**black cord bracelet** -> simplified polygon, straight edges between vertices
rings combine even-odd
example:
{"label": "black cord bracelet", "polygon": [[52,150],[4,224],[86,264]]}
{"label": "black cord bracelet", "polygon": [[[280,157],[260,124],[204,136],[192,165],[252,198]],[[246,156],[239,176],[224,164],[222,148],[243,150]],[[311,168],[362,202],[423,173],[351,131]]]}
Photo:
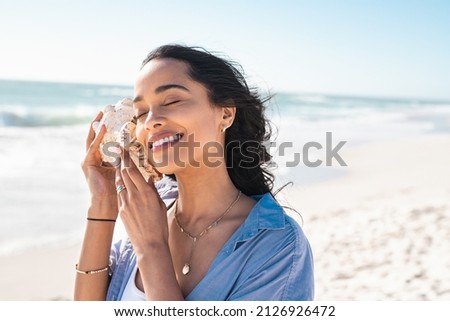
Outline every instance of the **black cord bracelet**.
{"label": "black cord bracelet", "polygon": [[92,218],[88,217],[87,220],[91,221],[95,221],[110,222],[116,222],[116,220],[114,219],[108,219],[96,218]]}

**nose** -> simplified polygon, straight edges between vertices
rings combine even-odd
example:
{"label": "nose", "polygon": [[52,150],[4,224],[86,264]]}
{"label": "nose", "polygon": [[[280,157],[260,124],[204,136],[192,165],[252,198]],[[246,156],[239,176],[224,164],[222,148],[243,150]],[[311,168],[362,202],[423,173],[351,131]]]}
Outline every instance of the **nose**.
{"label": "nose", "polygon": [[149,112],[145,121],[145,128],[147,131],[151,131],[158,128],[163,126],[165,124],[166,120],[157,110],[153,110]]}

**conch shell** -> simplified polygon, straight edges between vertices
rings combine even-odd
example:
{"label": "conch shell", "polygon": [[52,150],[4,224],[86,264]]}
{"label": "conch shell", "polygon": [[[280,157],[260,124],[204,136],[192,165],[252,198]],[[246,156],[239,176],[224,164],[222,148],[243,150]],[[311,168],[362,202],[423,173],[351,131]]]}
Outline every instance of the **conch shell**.
{"label": "conch shell", "polygon": [[121,145],[124,149],[129,151],[130,156],[132,160],[138,168],[146,181],[151,177],[154,180],[158,180],[161,176],[148,161],[148,156],[146,148],[137,141],[135,134],[136,125],[133,119],[134,113],[132,100],[128,98],[124,98],[113,105],[108,105],[103,108],[103,116],[101,120],[93,123],[92,126],[97,135],[103,123],[106,126],[107,130],[99,147],[103,162],[114,165],[118,165],[120,155],[121,151],[119,147]]}

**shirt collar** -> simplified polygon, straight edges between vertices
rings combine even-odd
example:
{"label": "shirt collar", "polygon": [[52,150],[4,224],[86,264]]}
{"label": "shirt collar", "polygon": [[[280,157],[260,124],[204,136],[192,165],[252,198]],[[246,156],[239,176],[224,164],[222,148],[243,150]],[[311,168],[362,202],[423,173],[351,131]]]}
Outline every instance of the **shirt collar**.
{"label": "shirt collar", "polygon": [[272,230],[283,229],[285,225],[284,211],[270,193],[265,193],[267,194],[251,196],[257,202],[252,209],[244,222],[235,234],[233,238],[234,247],[239,242],[245,241],[251,238],[261,230]]}

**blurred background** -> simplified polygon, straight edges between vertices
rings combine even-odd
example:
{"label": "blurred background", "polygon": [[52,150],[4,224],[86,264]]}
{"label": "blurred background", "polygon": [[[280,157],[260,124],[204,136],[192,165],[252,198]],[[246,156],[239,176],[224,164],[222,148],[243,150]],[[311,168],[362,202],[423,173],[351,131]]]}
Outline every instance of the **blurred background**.
{"label": "blurred background", "polygon": [[[268,114],[275,128],[273,152],[277,187],[293,182],[277,195],[280,201],[297,209],[301,214],[300,221],[316,256],[316,300],[450,300],[450,130],[450,3],[446,1],[350,1],[218,1],[208,4],[203,1],[82,1],[46,0],[38,1],[0,1],[0,207],[0,300],[71,300],[74,272],[84,227],[89,197],[80,166],[90,121],[103,106],[133,95],[134,77],[147,53],[161,44],[173,43],[200,46],[240,63],[245,71],[249,83],[265,94],[276,94],[269,105]],[[318,142],[324,149],[310,149],[308,161],[324,160],[319,167],[307,167],[304,162],[289,166],[298,153],[303,161],[303,146],[308,142]],[[328,150],[344,142],[339,152],[346,166],[335,160],[326,165],[326,132],[333,134]],[[282,153],[276,148],[283,142],[292,142],[292,147]]]}

